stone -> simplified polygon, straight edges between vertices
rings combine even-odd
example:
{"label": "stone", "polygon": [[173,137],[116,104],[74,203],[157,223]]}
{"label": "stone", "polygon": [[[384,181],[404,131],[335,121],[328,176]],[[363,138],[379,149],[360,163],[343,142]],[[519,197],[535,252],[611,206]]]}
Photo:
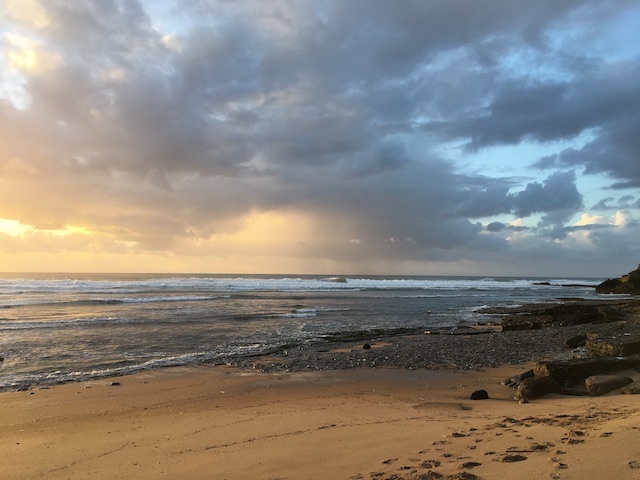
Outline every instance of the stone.
{"label": "stone", "polygon": [[544,361],[538,362],[533,369],[537,377],[549,376],[558,382],[563,385],[575,385],[583,382],[590,376],[636,368],[640,367],[640,355],[632,355],[630,356],[621,358],[617,357],[604,357],[566,360]]}
{"label": "stone", "polygon": [[634,382],[632,379],[628,377],[616,375],[597,375],[588,377],[585,381],[585,385],[587,390],[590,395],[595,396],[604,395],[612,391],[623,387]]}
{"label": "stone", "polygon": [[[591,323],[606,323],[621,320],[621,312],[612,305],[606,305],[596,302],[568,302],[556,305],[550,305],[546,304],[525,306],[515,309],[511,312],[501,311],[507,315],[500,322],[502,331],[538,329],[551,325],[558,326],[564,326],[579,325]],[[497,309],[491,309],[497,313],[502,313]]]}
{"label": "stone", "polygon": [[623,387],[622,386],[621,392],[624,394],[640,394],[640,381],[636,382],[634,382]]}
{"label": "stone", "polygon": [[110,386],[121,386],[121,383],[116,381],[112,382],[111,381]]}
{"label": "stone", "polygon": [[488,391],[484,390],[475,390],[471,395],[470,399],[473,400],[482,400],[489,399]]}
{"label": "stone", "polygon": [[589,333],[586,345],[590,356],[597,357],[609,356],[616,357],[640,354],[640,328],[634,324],[624,322],[618,324],[612,325],[607,331],[598,333]]}
{"label": "stone", "polygon": [[522,400],[532,400],[551,393],[561,394],[563,389],[561,385],[551,377],[545,376],[543,377],[534,377],[525,379],[518,387],[514,398],[519,401]]}
{"label": "stone", "polygon": [[369,343],[365,343],[363,346],[363,349],[367,350],[372,348],[370,344]]}
{"label": "stone", "polygon": [[586,345],[587,340],[587,336],[585,335],[576,335],[565,340],[564,345],[565,347],[573,349],[576,348],[581,347]]}
{"label": "stone", "polygon": [[513,376],[508,378],[503,381],[503,385],[511,387],[515,389],[521,384],[523,380],[533,377],[535,375],[533,370],[529,370],[521,374]]}

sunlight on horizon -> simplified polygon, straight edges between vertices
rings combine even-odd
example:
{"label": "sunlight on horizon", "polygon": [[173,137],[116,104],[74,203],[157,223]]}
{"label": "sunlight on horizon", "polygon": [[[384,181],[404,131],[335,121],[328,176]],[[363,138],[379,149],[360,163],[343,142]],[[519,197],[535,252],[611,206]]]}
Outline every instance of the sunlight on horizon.
{"label": "sunlight on horizon", "polygon": [[23,224],[18,221],[14,220],[4,219],[0,219],[0,234],[5,234],[14,237],[19,236],[33,229],[31,227]]}

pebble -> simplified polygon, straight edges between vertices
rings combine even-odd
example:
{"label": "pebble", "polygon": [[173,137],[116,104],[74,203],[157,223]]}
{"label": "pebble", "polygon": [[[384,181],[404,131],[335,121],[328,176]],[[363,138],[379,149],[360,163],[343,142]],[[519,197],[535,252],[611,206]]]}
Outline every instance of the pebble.
{"label": "pebble", "polygon": [[[289,348],[274,361],[274,354],[269,355],[269,361],[264,357],[239,357],[229,360],[228,364],[236,367],[258,369],[266,372],[283,371],[325,370],[393,367],[397,368],[434,370],[442,368],[449,368],[461,370],[477,370],[511,364],[518,364],[546,358],[560,357],[565,353],[563,343],[565,338],[598,328],[593,324],[562,327],[552,327],[535,330],[527,330],[466,335],[459,334],[453,335],[429,335],[419,334],[379,339],[390,343],[384,347],[370,350],[347,348],[354,345],[347,342],[321,343],[293,348]],[[345,349],[339,352],[330,349]]]}

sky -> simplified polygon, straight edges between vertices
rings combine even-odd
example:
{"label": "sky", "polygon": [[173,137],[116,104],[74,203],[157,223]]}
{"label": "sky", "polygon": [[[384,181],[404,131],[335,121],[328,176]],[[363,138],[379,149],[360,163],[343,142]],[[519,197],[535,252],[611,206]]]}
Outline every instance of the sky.
{"label": "sky", "polygon": [[0,271],[471,275],[616,277],[636,268],[640,256],[640,0],[539,0],[531,3],[508,0],[145,0],[4,0],[0,6]]}

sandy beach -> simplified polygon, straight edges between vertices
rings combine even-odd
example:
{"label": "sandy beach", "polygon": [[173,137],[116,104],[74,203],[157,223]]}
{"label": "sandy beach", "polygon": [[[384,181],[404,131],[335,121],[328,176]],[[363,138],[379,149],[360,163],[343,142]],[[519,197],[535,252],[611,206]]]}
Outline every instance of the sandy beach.
{"label": "sandy beach", "polygon": [[[508,478],[531,479],[640,478],[640,405],[636,396],[613,393],[600,397],[574,397],[550,395],[523,405],[513,400],[513,390],[500,384],[507,377],[527,370],[531,363],[477,371],[382,369],[333,370],[313,372],[261,373],[221,366],[179,367],[112,379],[0,394],[0,426],[2,433],[0,479],[138,478],[143,479],[363,479]],[[486,388],[489,400],[470,401],[472,391]]]}

